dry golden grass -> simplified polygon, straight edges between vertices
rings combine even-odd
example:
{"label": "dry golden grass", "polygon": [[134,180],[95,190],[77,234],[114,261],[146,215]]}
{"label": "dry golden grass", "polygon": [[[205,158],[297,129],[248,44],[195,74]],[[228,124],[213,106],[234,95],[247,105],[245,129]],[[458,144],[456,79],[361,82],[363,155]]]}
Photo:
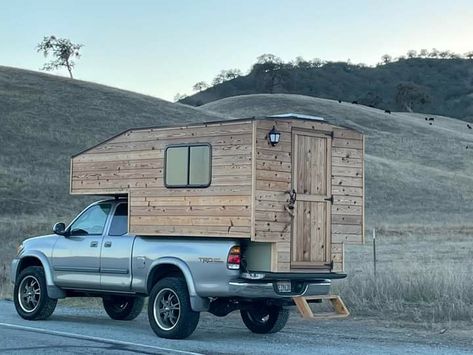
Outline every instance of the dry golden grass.
{"label": "dry golden grass", "polygon": [[370,315],[388,319],[399,319],[417,322],[431,323],[457,321],[473,321],[473,251],[470,228],[456,226],[432,229],[424,227],[410,226],[396,229],[384,228],[377,232],[377,272],[374,276],[372,239],[362,246],[347,246],[346,263],[348,278],[336,284],[335,291],[340,293],[354,315],[364,316]]}

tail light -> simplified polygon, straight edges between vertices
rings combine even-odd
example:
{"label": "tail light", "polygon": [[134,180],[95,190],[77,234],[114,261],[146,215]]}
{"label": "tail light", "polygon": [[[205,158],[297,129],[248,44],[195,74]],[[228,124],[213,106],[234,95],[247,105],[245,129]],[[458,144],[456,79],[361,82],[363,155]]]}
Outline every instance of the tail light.
{"label": "tail light", "polygon": [[236,270],[240,269],[241,257],[241,253],[240,246],[233,246],[230,250],[228,255],[227,262],[227,268],[229,269]]}

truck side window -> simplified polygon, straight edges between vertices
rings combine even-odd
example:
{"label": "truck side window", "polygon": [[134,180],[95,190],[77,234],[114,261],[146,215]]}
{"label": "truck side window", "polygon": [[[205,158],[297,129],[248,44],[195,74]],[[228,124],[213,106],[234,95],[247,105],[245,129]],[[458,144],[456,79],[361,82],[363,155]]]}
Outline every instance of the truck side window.
{"label": "truck side window", "polygon": [[180,145],[167,147],[165,155],[165,186],[170,188],[173,187],[209,187],[211,179],[211,146],[208,144],[194,144],[192,145]]}
{"label": "truck side window", "polygon": [[110,204],[105,204],[101,203],[103,204],[94,205],[89,208],[83,213],[80,216],[70,227],[70,235],[101,235],[103,231],[107,218],[111,208]]}
{"label": "truck side window", "polygon": [[128,211],[127,204],[123,203],[118,205],[113,216],[109,232],[109,236],[120,236],[126,234],[128,230]]}

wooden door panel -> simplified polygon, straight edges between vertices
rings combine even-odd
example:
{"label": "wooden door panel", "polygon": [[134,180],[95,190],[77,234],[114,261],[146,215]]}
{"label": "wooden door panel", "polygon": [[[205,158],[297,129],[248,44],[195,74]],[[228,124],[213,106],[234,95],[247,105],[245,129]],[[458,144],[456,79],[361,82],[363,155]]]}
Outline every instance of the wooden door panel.
{"label": "wooden door panel", "polygon": [[331,196],[331,137],[326,135],[297,132],[293,132],[294,155],[293,160],[293,186],[297,193],[294,213],[291,261],[291,268],[308,268],[325,266],[330,263],[331,255],[330,251],[331,245],[330,237],[331,233],[331,204],[328,200]]}

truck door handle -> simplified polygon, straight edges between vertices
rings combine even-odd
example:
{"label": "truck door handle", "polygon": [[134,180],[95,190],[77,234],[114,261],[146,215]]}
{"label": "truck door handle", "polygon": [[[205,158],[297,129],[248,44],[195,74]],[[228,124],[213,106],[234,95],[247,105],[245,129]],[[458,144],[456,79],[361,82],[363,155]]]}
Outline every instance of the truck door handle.
{"label": "truck door handle", "polygon": [[91,241],[90,243],[90,247],[97,247],[98,246],[98,242],[96,241]]}
{"label": "truck door handle", "polygon": [[111,241],[107,241],[104,243],[104,247],[108,248],[112,246],[112,242]]}

